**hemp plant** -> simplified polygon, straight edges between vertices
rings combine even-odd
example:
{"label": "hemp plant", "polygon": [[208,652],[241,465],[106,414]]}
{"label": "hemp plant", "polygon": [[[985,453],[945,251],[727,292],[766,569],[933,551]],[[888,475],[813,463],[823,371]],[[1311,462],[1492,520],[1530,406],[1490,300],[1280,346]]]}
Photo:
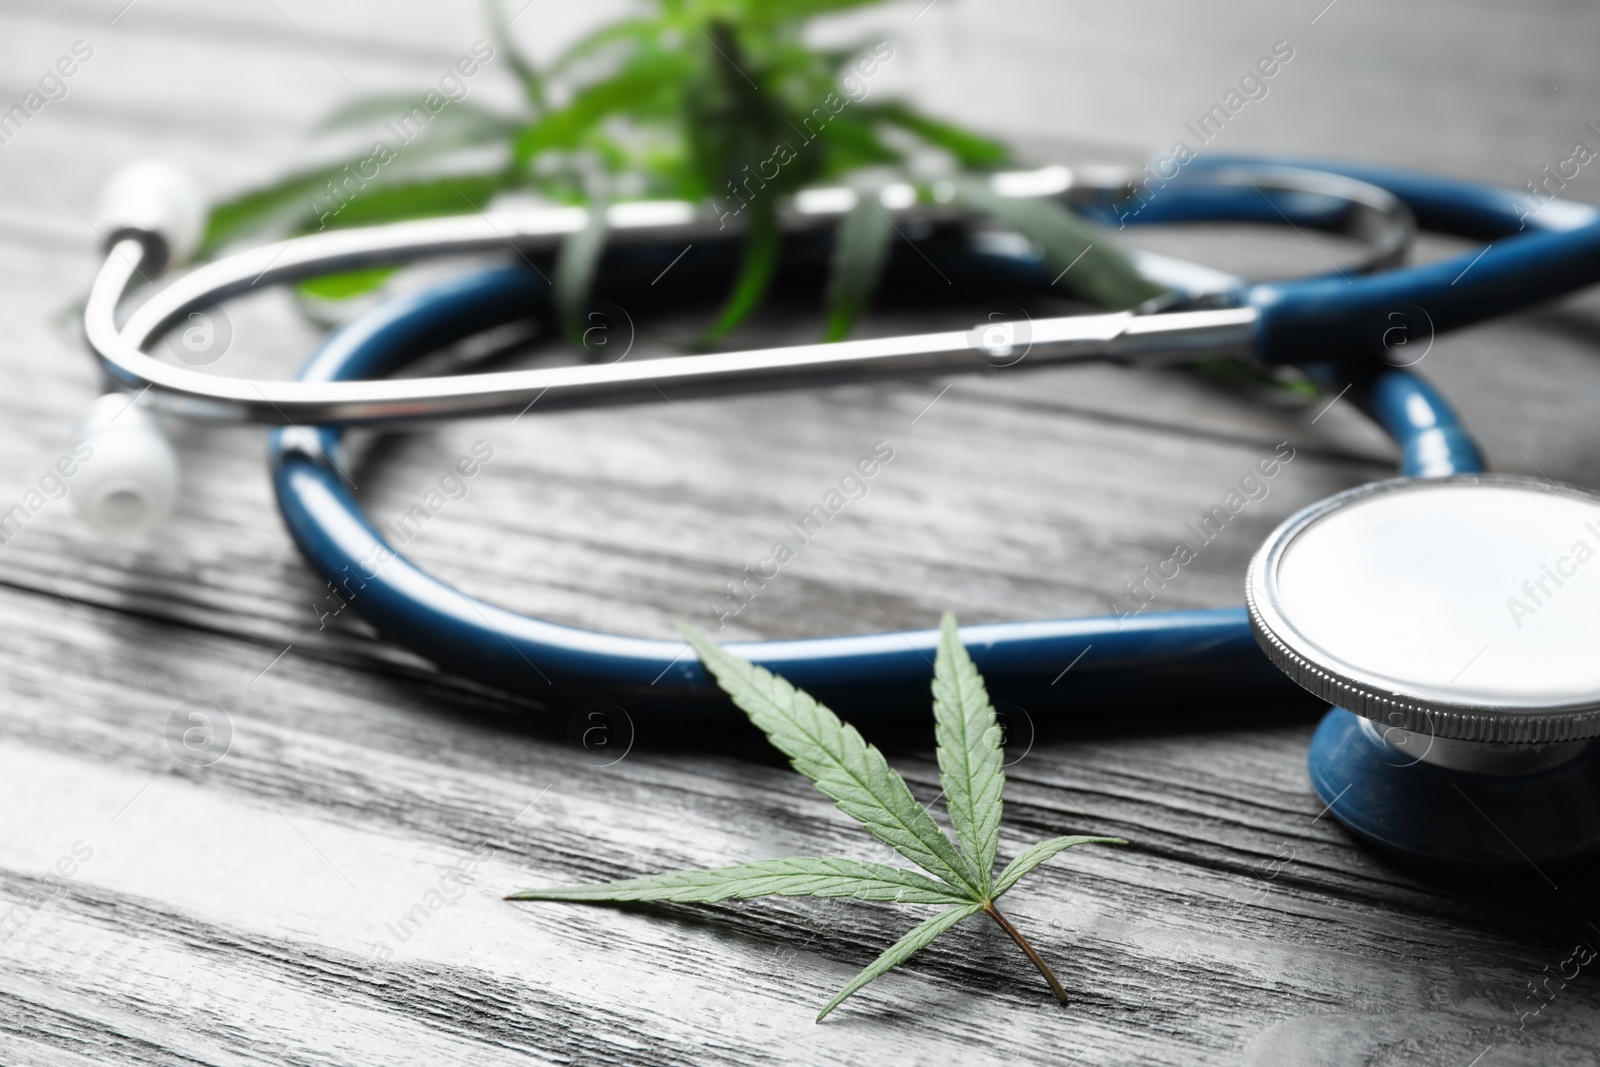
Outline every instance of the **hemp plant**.
{"label": "hemp plant", "polygon": [[797,857],[635,878],[587,886],[532,889],[510,895],[507,899],[523,901],[710,903],[763,896],[849,897],[883,903],[944,905],[945,909],[911,930],[840,990],[818,1013],[819,1022],[847,998],[966,919],[983,912],[999,925],[1038,969],[1062,1005],[1068,995],[1043,958],[996,906],[999,899],[1037,866],[1066,849],[1088,843],[1127,844],[1121,837],[1065,836],[1042,841],[1016,856],[997,876],[995,872],[1004,779],[1000,728],[982,678],[959,638],[955,618],[947,613],[942,622],[932,682],[938,765],[955,841],[944,833],[877,748],[825,706],[781,678],[725,650],[690,626],[679,624],[683,634],[723,690],[814,785],[870,833],[926,872],[852,859]]}
{"label": "hemp plant", "polygon": [[[555,202],[589,207],[591,224],[569,237],[554,262],[553,303],[569,334],[577,332],[605,242],[605,207],[620,200],[671,198],[709,205],[724,222],[733,216],[744,241],[741,262],[724,303],[702,340],[718,339],[762,303],[781,254],[780,204],[807,185],[850,180],[865,192],[837,229],[827,290],[826,340],[842,339],[871,298],[896,233],[876,200],[874,182],[910,180],[910,158],[932,152],[947,161],[943,179],[912,183],[919,198],[947,200],[1033,240],[1064,289],[1103,306],[1126,309],[1160,294],[1105,238],[1058,204],[994,196],[980,174],[1009,162],[1006,148],[987,137],[926,115],[901,100],[879,99],[871,78],[894,57],[893,43],[881,40],[841,49],[817,49],[803,42],[810,20],[881,0],[637,0],[639,13],[602,27],[573,44],[541,68],[515,48],[498,0],[488,0],[496,47],[486,64],[512,72],[523,89],[519,106],[508,113],[465,98],[435,98],[425,135],[399,146],[386,142],[293,174],[215,206],[201,251],[211,254],[239,237],[270,227],[292,233],[483,210],[500,194],[523,189]],[[418,92],[357,100],[326,119],[325,131],[348,131],[412,114],[424,97]],[[387,271],[368,270],[312,282],[312,292],[331,297],[352,295],[381,283]],[[336,213],[316,208],[337,196]]]}

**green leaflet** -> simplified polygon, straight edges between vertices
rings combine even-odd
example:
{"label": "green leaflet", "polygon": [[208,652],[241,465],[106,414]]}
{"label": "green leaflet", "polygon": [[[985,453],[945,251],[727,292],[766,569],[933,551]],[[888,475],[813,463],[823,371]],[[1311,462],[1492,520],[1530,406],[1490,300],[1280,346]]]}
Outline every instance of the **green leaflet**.
{"label": "green leaflet", "polygon": [[984,909],[984,904],[973,903],[952,908],[922,923],[899,940],[852,980],[819,1012],[816,1021],[820,1022],[837,1006],[860,989],[925,947],[948,929]]}
{"label": "green leaflet", "polygon": [[942,618],[933,685],[937,751],[947,807],[963,853],[981,880],[981,888],[987,892],[991,885],[1003,805],[1002,794],[1005,781],[1001,732],[981,676],[960,640],[954,615],[947,613]]}
{"label": "green leaflet", "polygon": [[979,899],[980,888],[970,867],[876,747],[867,743],[855,728],[842,722],[832,711],[776,675],[728,653],[694,628],[680,623],[681,632],[728,695],[815,786],[882,841],[925,870],[964,892],[970,899]]}
{"label": "green leaflet", "polygon": [[1087,843],[1128,844],[1124,838],[1089,836],[1064,836],[1038,843],[1017,856],[1002,872],[994,883],[992,899],[996,899],[1014,886],[1017,881],[1045,861],[1066,849]]}
{"label": "green leaflet", "polygon": [[427,114],[425,121],[414,112],[424,110],[424,92],[394,92],[361,97],[335,108],[318,123],[319,132],[371,124],[383,120],[412,119],[407,132],[426,130],[431,131],[451,126],[453,147],[501,139],[515,128],[515,122],[507,116],[469,100],[452,100],[440,111]]}
{"label": "green leaflet", "polygon": [[[353,199],[330,221],[330,228],[365,225],[374,221],[432,217],[481,210],[504,185],[499,176],[465,175],[454,179],[445,177],[413,183],[374,187]],[[297,287],[306,295],[329,300],[347,299],[378,289],[397,268],[379,267],[321,276],[300,282]]]}
{"label": "green leaflet", "polygon": [[829,316],[823,340],[830,342],[841,340],[848,334],[854,322],[866,307],[877,285],[887,258],[893,229],[889,218],[869,196],[862,195],[836,228],[825,301]]}
{"label": "green leaflet", "polygon": [[751,0],[748,7],[752,15],[758,15],[774,22],[790,19],[804,18],[826,13],[870,5],[879,0]]}
{"label": "green leaflet", "polygon": [[607,80],[593,84],[577,93],[565,107],[547,113],[517,133],[513,140],[515,159],[520,168],[541,152],[575,147],[586,133],[609,116],[643,106],[651,97],[679,89],[689,67],[683,57],[652,51],[629,61],[620,72]]}
{"label": "green leaflet", "polygon": [[[453,208],[447,203],[435,211],[417,212],[403,190],[442,186],[440,178],[417,179],[418,166],[462,149],[504,140],[515,124],[511,120],[466,102],[453,104],[437,114],[409,144],[392,138],[393,159],[388,164],[374,165],[378,156],[370,149],[350,158],[290,175],[212,206],[200,254],[209,257],[229,242],[267,228],[315,229],[318,212],[332,212],[343,199],[350,203],[335,213],[329,225],[348,226],[363,222],[384,222],[466,210],[457,197]],[[401,97],[375,102],[358,102],[334,114],[328,124],[360,121],[380,114],[376,109]],[[506,186],[505,175],[497,171],[455,177],[463,187],[492,183],[497,190]]]}
{"label": "green leaflet", "polygon": [[299,282],[297,288],[303,295],[324,300],[344,300],[377,290],[396,272],[394,267],[379,267],[321,276]]}
{"label": "green leaflet", "polygon": [[966,895],[913,871],[848,859],[797,857],[762,861],[731,867],[680,872],[577,887],[528,890],[510,895],[511,900],[625,901],[665,901],[679,903],[713,903],[724,899],[779,896],[850,897],[868,901],[930,904],[963,902]]}
{"label": "green leaflet", "polygon": [[607,200],[595,197],[588,209],[588,219],[583,228],[569,235],[562,245],[555,263],[552,298],[559,322],[571,341],[580,344],[584,325],[582,318],[608,232],[607,215]]}
{"label": "green leaflet", "polygon": [[764,198],[751,205],[751,214],[740,270],[733,287],[716,321],[705,331],[702,340],[707,343],[719,339],[746,317],[762,300],[771,282],[776,266],[781,240],[772,198]]}
{"label": "green leaflet", "polygon": [[876,107],[875,115],[883,121],[917,135],[928,142],[949,151],[963,167],[990,167],[1002,165],[1008,161],[1009,152],[997,142],[923,115],[899,101],[892,101]]}
{"label": "green leaflet", "polygon": [[503,174],[447,176],[389,185],[375,185],[349,201],[330,222],[330,226],[346,227],[371,224],[379,221],[421,218],[481,211],[505,185]]}
{"label": "green leaflet", "polygon": [[1005,197],[995,193],[983,179],[964,178],[953,183],[957,201],[1028,237],[1042,247],[1047,265],[1064,288],[1106,308],[1127,309],[1164,294],[1163,289],[1139,275],[1127,257],[1111,244],[1110,240],[1062,206],[1043,199]]}
{"label": "green leaflet", "polygon": [[693,75],[684,82],[686,140],[695,169],[702,177],[711,196],[731,208],[735,199],[741,205],[734,214],[749,212],[741,267],[731,290],[714,323],[703,333],[702,344],[718,340],[762,302],[774,275],[780,247],[776,198],[799,187],[813,172],[819,158],[817,149],[803,145],[796,151],[785,147],[784,163],[778,163],[779,147],[795,138],[791,114],[771,74],[779,52],[760,57],[749,50],[747,37],[725,18],[715,16],[706,27],[702,53]]}
{"label": "green leaflet", "polygon": [[495,47],[503,57],[515,76],[522,85],[529,104],[535,109],[542,110],[545,104],[544,95],[544,81],[540,74],[521,52],[511,37],[510,26],[507,21],[504,0],[487,0],[486,8]]}
{"label": "green leaflet", "polygon": [[326,184],[340,174],[344,163],[291,175],[265,187],[253,190],[213,206],[208,218],[200,255],[209,257],[231,241],[266,227],[311,217],[310,202],[324,192]]}
{"label": "green leaflet", "polygon": [[904,162],[906,154],[884,142],[875,126],[845,110],[823,129],[817,140],[828,149],[828,171],[837,175],[861,168],[886,165],[896,165]]}
{"label": "green leaflet", "polygon": [[548,67],[548,75],[553,77],[563,74],[575,63],[591,56],[606,46],[627,42],[640,46],[651,46],[664,31],[663,21],[656,19],[629,19],[604,26],[574,43]]}

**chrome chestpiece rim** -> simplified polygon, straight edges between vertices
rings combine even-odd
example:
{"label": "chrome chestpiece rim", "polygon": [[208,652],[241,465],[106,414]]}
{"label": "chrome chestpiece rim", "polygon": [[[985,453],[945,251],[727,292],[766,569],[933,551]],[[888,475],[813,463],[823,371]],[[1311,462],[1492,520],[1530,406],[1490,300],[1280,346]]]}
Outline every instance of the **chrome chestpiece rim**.
{"label": "chrome chestpiece rim", "polygon": [[1328,498],[1291,517],[1270,536],[1251,562],[1246,584],[1247,609],[1255,638],[1272,661],[1311,693],[1393,730],[1443,739],[1504,745],[1545,745],[1600,736],[1600,494],[1524,477],[1475,474],[1371,483]]}

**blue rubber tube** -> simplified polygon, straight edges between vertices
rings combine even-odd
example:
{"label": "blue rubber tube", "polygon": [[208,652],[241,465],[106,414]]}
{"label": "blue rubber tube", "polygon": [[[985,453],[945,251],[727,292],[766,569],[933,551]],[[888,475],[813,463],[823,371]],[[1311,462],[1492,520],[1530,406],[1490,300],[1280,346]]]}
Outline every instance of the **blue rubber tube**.
{"label": "blue rubber tube", "polygon": [[[1338,275],[1263,284],[1253,287],[1246,300],[1259,311],[1257,355],[1263,363],[1300,365],[1322,361],[1349,361],[1354,353],[1371,350],[1374,330],[1391,311],[1421,308],[1435,332],[1445,332],[1527,308],[1600,282],[1600,211],[1566,201],[1551,202],[1482,184],[1373,166],[1335,162],[1286,160],[1274,162],[1343,175],[1385,188],[1407,205],[1423,230],[1493,242],[1478,250],[1423,266],[1352,277]],[[1203,178],[1205,170],[1261,161],[1220,156],[1191,163],[1196,178]]]}
{"label": "blue rubber tube", "polygon": [[[534,700],[563,703],[604,695],[633,710],[712,711],[726,706],[706,673],[682,643],[593,632],[530,618],[467,596],[396,553],[362,511],[338,471],[342,430],[327,427],[275,431],[270,439],[273,473],[281,512],[298,546],[335,592],[383,635],[450,671]],[[975,625],[961,633],[995,694],[1037,709],[1303,699],[1303,693],[1259,653],[1243,608]],[[382,306],[333,335],[304,368],[301,379],[330,381],[381,377],[455,339],[548,309],[548,286],[518,267],[472,275]],[[859,720],[925,712],[936,631],[729,644],[732,650],[774,670]],[[1351,397],[1398,441],[1406,474],[1431,475],[1481,467],[1479,455],[1443,398],[1413,374],[1359,361]]]}
{"label": "blue rubber tube", "polygon": [[[334,591],[385,637],[417,652],[444,669],[532,699],[562,702],[603,695],[633,710],[656,706],[696,710],[714,702],[715,687],[681,642],[595,633],[530,618],[467,596],[398,555],[364,514],[339,472],[342,430],[321,428],[274,431],[271,447],[280,510],[297,544]],[[1267,661],[1255,644],[1242,608],[969,626],[962,634],[995,693],[1033,708],[1214,700],[1240,702],[1296,698],[1301,692]],[[472,275],[385,305],[333,335],[301,373],[305,381],[379,377],[457,337],[536,311],[547,290],[530,271],[512,268]],[[849,712],[880,716],[925,709],[936,632],[925,630],[911,633],[740,643],[729,646]],[[1420,379],[1392,369],[1359,393],[1408,456],[1435,456],[1441,428],[1451,427],[1450,448],[1472,451],[1447,407]]]}
{"label": "blue rubber tube", "polygon": [[1401,473],[1408,477],[1440,477],[1461,473],[1473,473],[1486,470],[1481,453],[1452,408],[1428,382],[1403,368],[1364,365],[1342,366],[1319,364],[1303,368],[1331,394],[1343,394],[1394,439],[1401,453]]}
{"label": "blue rubber tube", "polygon": [[[671,706],[687,710],[721,703],[711,680],[682,643],[591,632],[530,618],[467,596],[394,552],[363,512],[339,472],[342,430],[301,428],[274,431],[270,444],[280,510],[298,546],[335,592],[385,637],[417,652],[443,669],[537,700],[566,701],[604,695],[634,709]],[[1210,692],[1229,700],[1293,697],[1299,691],[1259,654],[1241,608],[1143,615],[981,625],[964,628],[963,637],[997,694],[1033,707],[1080,702],[1194,700]],[[333,335],[303,369],[304,381],[379,377],[454,338],[530,313],[548,290],[526,269],[510,268],[472,275],[382,306]],[[925,709],[937,632],[923,632],[732,644],[728,646],[847,710],[885,715]]]}

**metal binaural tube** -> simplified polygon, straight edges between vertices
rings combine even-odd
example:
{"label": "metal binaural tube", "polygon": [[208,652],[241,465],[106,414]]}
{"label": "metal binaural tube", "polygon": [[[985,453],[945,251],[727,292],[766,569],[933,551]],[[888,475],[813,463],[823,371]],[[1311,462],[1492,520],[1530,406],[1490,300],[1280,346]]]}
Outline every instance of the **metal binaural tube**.
{"label": "metal binaural tube", "polygon": [[[955,333],[649,362],[647,371],[609,366],[396,381],[286,382],[219,377],[155,360],[141,349],[188,313],[261,287],[318,275],[451,254],[552,249],[587,223],[584,209],[556,207],[484,213],[311,234],[234,254],[177,277],[133,310],[119,329],[115,313],[136,277],[156,275],[171,241],[160,232],[123,227],[96,280],[85,311],[85,335],[110,379],[121,389],[144,392],[152,406],[194,419],[283,425],[372,424],[432,417],[459,417],[521,410],[537,400],[544,407],[653,400],[663,388],[702,393],[785,388],[878,378],[980,371],[998,363],[979,337]],[[1027,366],[1096,359],[1161,362],[1255,356],[1260,333],[1255,310],[1243,309],[1140,316],[1102,315],[1028,322]],[[1308,226],[1355,231],[1373,249],[1352,271],[1388,266],[1409,243],[1412,228],[1406,207],[1384,190],[1351,178],[1258,162],[1205,178],[1201,188],[1160,202],[1181,217],[1234,217],[1267,209],[1288,219],[1262,189],[1313,195],[1345,204],[1345,211],[1301,220]],[[618,245],[721,238],[726,220],[689,203],[662,201],[616,204],[607,209],[610,240]],[[993,175],[996,194],[1094,202],[1126,193],[1128,174],[1049,167],[1033,172]],[[804,190],[784,216],[785,232],[827,228],[857,200],[855,189]],[[937,222],[963,218],[958,208],[916,203],[915,192],[906,185],[907,202],[884,210]]]}
{"label": "metal binaural tube", "polygon": [[[1027,346],[1022,357],[995,350],[982,329],[648,360],[625,364],[587,365],[444,377],[356,381],[267,381],[221,377],[161,362],[142,352],[143,345],[188,309],[249,285],[252,274],[304,272],[314,253],[318,270],[339,269],[379,247],[416,249],[419,240],[458,250],[484,239],[485,218],[479,217],[418,224],[408,239],[391,233],[411,226],[325,235],[280,246],[277,265],[257,263],[271,248],[210,264],[150,297],[119,332],[113,312],[138,270],[144,247],[136,240],[121,241],[112,249],[94,285],[84,314],[88,339],[113,379],[126,389],[143,389],[153,406],[195,418],[274,425],[377,424],[424,418],[475,416],[519,411],[538,401],[540,409],[657,400],[664,389],[683,395],[783,389],[887,378],[980,371],[1021,362],[1033,367],[1095,359],[1129,360],[1249,357],[1256,314],[1252,308],[1234,308],[1140,316],[1129,312],[1044,319],[1014,324],[1010,343]],[[443,312],[469,321],[477,304],[506,300],[507,293],[461,293]]]}

